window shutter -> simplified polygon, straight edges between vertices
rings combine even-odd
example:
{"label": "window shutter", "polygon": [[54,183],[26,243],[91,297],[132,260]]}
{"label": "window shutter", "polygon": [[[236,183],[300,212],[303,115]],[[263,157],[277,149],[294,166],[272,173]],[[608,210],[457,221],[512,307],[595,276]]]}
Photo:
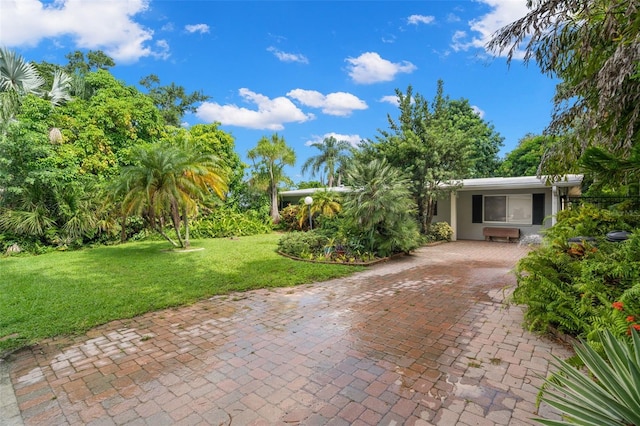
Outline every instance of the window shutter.
{"label": "window shutter", "polygon": [[544,220],[545,212],[545,193],[540,193],[538,194],[533,194],[532,203],[532,225],[542,225]]}
{"label": "window shutter", "polygon": [[472,195],[472,223],[482,223],[483,219],[482,204],[482,195]]}

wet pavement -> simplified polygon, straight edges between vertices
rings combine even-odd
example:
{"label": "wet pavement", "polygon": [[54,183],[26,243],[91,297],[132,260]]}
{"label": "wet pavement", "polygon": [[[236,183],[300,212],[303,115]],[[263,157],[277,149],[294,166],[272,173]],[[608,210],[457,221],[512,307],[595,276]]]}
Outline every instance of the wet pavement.
{"label": "wet pavement", "polygon": [[[350,277],[291,288],[254,291],[209,299],[187,307],[155,312],[129,320],[112,322],[74,339],[53,339],[15,353],[0,363],[0,424],[25,425],[299,425],[534,425],[536,395],[552,354],[562,357],[569,355],[568,347],[522,330],[522,309],[501,304],[515,283],[511,269],[527,249],[516,244],[466,241],[422,248],[412,256],[397,258]],[[559,418],[543,404],[538,415]]]}

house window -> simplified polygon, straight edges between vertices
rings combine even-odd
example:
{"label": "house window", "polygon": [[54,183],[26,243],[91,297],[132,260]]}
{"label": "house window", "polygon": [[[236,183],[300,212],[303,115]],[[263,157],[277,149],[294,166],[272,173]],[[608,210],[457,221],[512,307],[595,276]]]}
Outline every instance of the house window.
{"label": "house window", "polygon": [[532,224],[532,195],[522,194],[524,195],[512,195],[484,196],[483,222],[496,223]]}

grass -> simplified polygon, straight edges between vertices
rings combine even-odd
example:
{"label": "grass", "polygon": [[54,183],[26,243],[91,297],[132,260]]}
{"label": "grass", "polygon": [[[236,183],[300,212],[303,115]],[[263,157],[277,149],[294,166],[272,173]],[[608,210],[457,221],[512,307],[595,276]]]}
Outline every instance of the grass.
{"label": "grass", "polygon": [[82,333],[93,327],[113,320],[133,317],[151,311],[188,304],[207,297],[260,288],[293,286],[348,275],[363,268],[356,267],[299,262],[279,256],[275,252],[279,237],[276,233],[235,239],[214,239],[193,241],[192,245],[205,250],[182,253],[167,251],[167,242],[143,242],[69,252],[56,252],[38,256],[23,256],[0,259],[0,353],[38,342],[44,338]]}

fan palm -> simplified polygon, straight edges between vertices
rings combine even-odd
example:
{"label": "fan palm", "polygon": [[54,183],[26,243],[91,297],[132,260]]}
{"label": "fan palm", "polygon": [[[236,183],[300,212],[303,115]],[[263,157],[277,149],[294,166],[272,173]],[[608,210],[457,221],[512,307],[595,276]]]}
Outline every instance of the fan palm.
{"label": "fan palm", "polygon": [[331,136],[326,138],[321,142],[317,142],[309,145],[318,149],[322,152],[316,156],[309,157],[302,167],[302,172],[305,173],[310,170],[312,177],[316,175],[323,169],[326,174],[328,187],[332,187],[337,173],[339,182],[340,180],[339,171],[347,160],[348,156],[345,152],[350,151],[351,145],[347,142],[342,140],[338,141],[335,137]]}
{"label": "fan palm", "polygon": [[0,124],[5,123],[14,116],[20,104],[21,97],[31,94],[44,97],[50,100],[53,105],[58,105],[71,99],[70,95],[71,79],[67,74],[60,70],[56,71],[54,75],[53,85],[49,91],[43,90],[45,80],[38,72],[35,66],[13,51],[6,48],[0,48]]}

